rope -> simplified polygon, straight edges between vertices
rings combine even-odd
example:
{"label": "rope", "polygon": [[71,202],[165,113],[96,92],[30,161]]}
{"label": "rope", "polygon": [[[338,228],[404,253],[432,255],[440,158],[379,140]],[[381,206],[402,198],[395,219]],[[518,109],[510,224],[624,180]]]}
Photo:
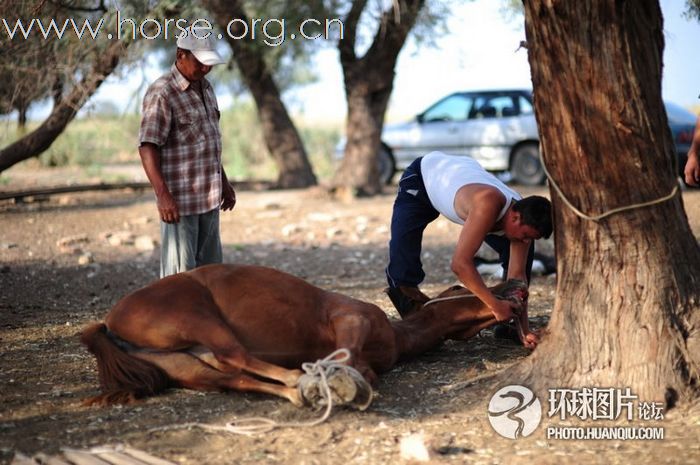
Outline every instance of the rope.
{"label": "rope", "polygon": [[[443,297],[439,297],[431,299],[424,303],[423,308],[431,304],[446,301],[462,299],[462,298],[475,297],[475,294],[467,293],[468,294],[463,294]],[[512,297],[507,297],[503,300],[511,300],[519,304],[523,304],[519,299]],[[502,298],[501,296],[497,296],[498,298]]]}
{"label": "rope", "polygon": [[364,410],[371,404],[373,396],[372,388],[358,371],[345,363],[349,360],[351,355],[348,349],[342,348],[335,351],[326,357],[315,362],[306,362],[302,364],[302,369],[306,375],[319,378],[319,385],[322,398],[326,405],[323,415],[318,419],[302,422],[278,422],[274,420],[262,417],[254,417],[227,422],[223,425],[210,424],[195,422],[152,428],[148,432],[166,431],[180,429],[189,429],[194,427],[213,432],[224,432],[249,436],[269,432],[277,428],[288,427],[310,427],[315,426],[327,420],[331,413],[333,406],[333,401],[331,389],[328,383],[328,375],[337,371],[343,372],[352,378],[358,386],[358,390],[365,389],[368,393],[368,399],[356,407],[360,410]]}
{"label": "rope", "polygon": [[546,165],[543,160],[542,151],[539,152],[540,162],[546,176],[553,187],[566,206],[570,208],[576,215],[583,219],[597,222],[611,215],[625,211],[646,207],[662,203],[673,198],[677,193],[680,185],[676,183],[670,194],[651,201],[633,204],[626,206],[615,208],[603,213],[595,215],[589,215],[584,213],[573,205],[571,201],[566,197],[547,169]]}

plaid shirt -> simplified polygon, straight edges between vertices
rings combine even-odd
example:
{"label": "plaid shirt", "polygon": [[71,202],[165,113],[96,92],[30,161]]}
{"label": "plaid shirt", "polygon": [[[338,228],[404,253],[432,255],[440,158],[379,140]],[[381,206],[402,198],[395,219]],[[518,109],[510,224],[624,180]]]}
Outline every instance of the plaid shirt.
{"label": "plaid shirt", "polygon": [[221,171],[221,134],[219,126],[220,114],[212,87],[206,79],[201,80],[201,91],[198,83],[189,83],[173,64],[170,72],[162,76],[149,87],[143,101],[143,115],[140,128],[139,138],[140,144],[148,142],[157,145],[161,152],[161,171],[169,190],[176,202],[181,215],[189,215],[205,213],[219,207],[222,200]]}

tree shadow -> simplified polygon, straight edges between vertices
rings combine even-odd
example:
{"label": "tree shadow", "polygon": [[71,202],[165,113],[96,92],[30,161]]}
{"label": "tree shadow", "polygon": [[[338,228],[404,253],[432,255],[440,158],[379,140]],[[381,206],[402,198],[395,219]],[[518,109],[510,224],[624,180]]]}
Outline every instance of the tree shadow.
{"label": "tree shadow", "polygon": [[[0,447],[3,455],[12,450],[34,453],[41,451],[52,453],[63,447],[86,447],[113,442],[130,441],[138,445],[146,440],[158,451],[177,450],[176,437],[194,446],[206,444],[207,433],[194,431],[148,433],[148,429],[188,422],[219,423],[238,417],[268,417],[280,421],[310,421],[321,415],[309,409],[297,409],[286,401],[258,394],[238,393],[203,393],[176,389],[133,406],[117,408],[91,408],[80,406],[81,399],[98,393],[98,384],[94,359],[79,343],[77,334],[87,322],[101,319],[118,299],[158,278],[158,253],[146,258],[134,251],[119,254],[120,258],[85,266],[72,266],[35,261],[7,265],[0,274],[0,288],[7,291],[0,296],[0,334],[4,347],[0,367],[2,414]],[[340,409],[313,432],[295,433],[310,435],[356,425],[395,419],[423,419],[454,411],[455,395],[444,395],[444,389],[528,355],[524,348],[495,341],[487,330],[483,336],[466,341],[448,341],[414,359],[402,362],[380,377],[375,402],[366,413]],[[326,247],[306,247],[283,244],[274,247],[259,243],[225,243],[225,262],[268,266],[299,276],[324,289],[336,291],[377,305],[393,319],[399,318],[383,291],[386,246],[373,243],[351,246],[332,243]],[[449,267],[452,247],[428,245],[424,249],[424,263],[429,279],[424,289],[433,296],[455,280]],[[469,397],[469,390],[461,390],[459,394]],[[243,440],[231,438],[233,445]]]}

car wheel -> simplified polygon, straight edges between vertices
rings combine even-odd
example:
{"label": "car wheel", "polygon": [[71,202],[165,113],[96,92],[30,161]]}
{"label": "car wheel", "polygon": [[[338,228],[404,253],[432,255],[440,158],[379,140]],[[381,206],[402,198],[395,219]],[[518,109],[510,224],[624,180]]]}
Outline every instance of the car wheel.
{"label": "car wheel", "polygon": [[378,167],[380,175],[380,181],[384,184],[390,184],[395,173],[395,161],[391,152],[389,148],[385,145],[381,144],[378,154]]}
{"label": "car wheel", "polygon": [[516,149],[512,156],[510,172],[514,181],[519,184],[533,186],[543,184],[545,179],[545,173],[540,161],[539,149],[538,145],[529,143],[520,146]]}

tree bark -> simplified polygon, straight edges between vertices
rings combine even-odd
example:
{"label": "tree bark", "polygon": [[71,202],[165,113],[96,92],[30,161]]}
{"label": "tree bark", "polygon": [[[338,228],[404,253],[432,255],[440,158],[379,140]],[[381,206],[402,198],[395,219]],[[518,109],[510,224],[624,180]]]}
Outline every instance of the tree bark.
{"label": "tree bark", "polygon": [[126,41],[115,41],[99,56],[94,65],[92,72],[78,82],[68,94],[56,99],[51,113],[39,127],[8,146],[0,150],[0,172],[4,171],[17,163],[39,155],[50,147],[55,140],[73,119],[79,110],[95,92],[110,73],[114,71],[130,42]]}
{"label": "tree bark", "polygon": [[[399,54],[425,0],[405,0],[394,2],[391,9],[382,14],[381,24],[370,47],[363,57],[358,57],[355,51],[358,25],[360,17],[366,5],[367,0],[355,0],[344,22],[345,36],[338,44],[343,72],[348,112],[346,123],[346,132],[347,140],[343,160],[333,182],[334,186],[351,188],[359,195],[374,195],[380,193],[382,188],[378,167],[377,156],[380,146],[384,117],[392,90],[396,63]],[[395,18],[397,2],[399,6],[398,19]]]}
{"label": "tree bark", "polygon": [[[277,186],[281,188],[300,188],[318,184],[308,159],[302,140],[283,103],[279,91],[259,45],[248,39],[235,39],[224,33],[233,53],[234,59],[256,103],[266,145],[279,170]],[[250,25],[249,20],[240,1],[204,0],[204,5],[213,13],[220,28],[225,31],[231,19],[240,19]],[[235,22],[231,29],[231,34],[237,37],[242,36],[242,25]]]}
{"label": "tree bark", "polygon": [[[574,386],[629,387],[644,401],[664,402],[668,408],[697,394],[700,369],[700,250],[688,223],[679,191],[669,200],[616,213],[596,221],[580,218],[565,202],[564,197],[552,190],[555,217],[555,240],[558,265],[557,297],[547,333],[533,355],[507,375],[542,392],[547,388]],[[664,198],[678,185],[672,143],[661,95],[663,32],[661,12],[657,0],[529,0],[525,2],[527,43],[535,97],[535,106],[545,164],[555,182],[573,206],[590,214]]]}

